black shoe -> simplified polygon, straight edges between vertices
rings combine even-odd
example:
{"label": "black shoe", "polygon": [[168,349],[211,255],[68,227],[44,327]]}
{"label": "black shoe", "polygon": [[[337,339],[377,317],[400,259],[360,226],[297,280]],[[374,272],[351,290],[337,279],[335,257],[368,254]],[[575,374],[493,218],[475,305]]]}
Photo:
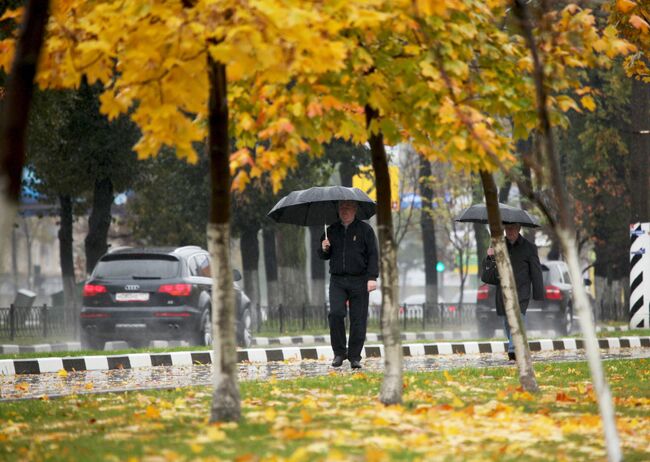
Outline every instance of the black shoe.
{"label": "black shoe", "polygon": [[360,360],[351,360],[350,362],[352,370],[353,369],[361,369],[362,367]]}
{"label": "black shoe", "polygon": [[515,352],[508,352],[508,359],[515,362],[516,358]]}
{"label": "black shoe", "polygon": [[344,357],[339,355],[336,355],[333,360],[331,364],[332,367],[341,367],[344,360]]}

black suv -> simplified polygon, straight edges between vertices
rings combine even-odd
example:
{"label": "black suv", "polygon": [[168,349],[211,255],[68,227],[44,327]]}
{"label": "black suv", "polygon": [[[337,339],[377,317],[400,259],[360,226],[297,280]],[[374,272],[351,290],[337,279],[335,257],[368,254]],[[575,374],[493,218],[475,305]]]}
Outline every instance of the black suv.
{"label": "black suv", "polygon": [[[570,335],[573,325],[572,287],[567,265],[564,261],[547,261],[541,263],[545,292],[545,299],[541,301],[531,299],[526,312],[526,326],[528,330],[547,328],[553,329],[560,335]],[[504,317],[497,316],[495,301],[496,286],[484,284],[478,288],[476,312],[479,336],[483,338],[490,338],[494,336],[496,329],[503,329]]]}
{"label": "black suv", "polygon": [[[113,251],[101,257],[84,287],[82,308],[80,314],[82,347],[102,350],[107,340],[125,340],[135,347],[147,346],[150,340],[187,340],[193,345],[212,345],[211,310],[211,294],[212,284],[209,255],[207,251],[194,245],[176,248],[126,248]],[[237,317],[236,333],[238,346],[248,347],[251,343],[251,320],[250,301],[240,288],[235,285]],[[234,280],[241,280],[241,274],[235,269]]]}

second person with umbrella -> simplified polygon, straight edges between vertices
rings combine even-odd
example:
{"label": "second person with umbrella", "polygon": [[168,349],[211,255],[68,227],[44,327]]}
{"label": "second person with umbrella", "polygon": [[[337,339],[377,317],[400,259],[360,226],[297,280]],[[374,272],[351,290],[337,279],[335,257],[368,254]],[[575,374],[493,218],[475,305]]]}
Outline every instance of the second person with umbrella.
{"label": "second person with umbrella", "polygon": [[[356,369],[361,368],[361,354],[365,340],[368,315],[369,293],[377,288],[377,278],[379,273],[377,241],[374,231],[370,225],[356,218],[358,202],[345,200],[338,203],[339,220],[327,228],[327,232],[321,236],[321,246],[318,250],[319,257],[330,262],[330,279],[329,292],[330,308],[328,316],[331,343],[334,354],[333,367],[340,367],[346,358],[350,361],[351,367]],[[349,308],[350,324],[350,334],[347,343],[345,325],[346,307]]]}

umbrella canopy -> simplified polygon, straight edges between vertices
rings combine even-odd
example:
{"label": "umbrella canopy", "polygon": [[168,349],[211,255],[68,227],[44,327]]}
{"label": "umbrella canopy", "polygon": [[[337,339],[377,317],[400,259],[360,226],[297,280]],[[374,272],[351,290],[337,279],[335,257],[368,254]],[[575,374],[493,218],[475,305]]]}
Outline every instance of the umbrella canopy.
{"label": "umbrella canopy", "polygon": [[[513,207],[505,204],[499,203],[499,207],[502,223],[516,223],[522,226],[534,228],[540,226],[537,220],[526,211],[519,208]],[[475,204],[463,211],[455,220],[456,221],[461,222],[488,223],[487,210],[485,204]]]}
{"label": "umbrella canopy", "polygon": [[304,190],[294,191],[281,199],[267,215],[278,223],[294,224],[303,226],[328,225],[338,220],[338,202],[344,200],[357,202],[358,206],[356,217],[362,220],[367,220],[376,213],[376,203],[365,193],[361,189],[338,186],[328,186],[326,187],[314,187]]}

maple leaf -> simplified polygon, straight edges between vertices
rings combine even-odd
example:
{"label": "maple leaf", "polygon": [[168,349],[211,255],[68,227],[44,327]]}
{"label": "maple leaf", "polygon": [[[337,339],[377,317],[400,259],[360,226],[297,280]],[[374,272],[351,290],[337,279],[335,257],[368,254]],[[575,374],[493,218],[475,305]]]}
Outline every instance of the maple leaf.
{"label": "maple leaf", "polygon": [[642,33],[643,34],[647,34],[650,30],[650,24],[645,20],[639,16],[637,15],[631,15],[629,20],[630,24],[637,29],[639,29]]}
{"label": "maple leaf", "polygon": [[629,0],[616,0],[616,7],[620,12],[625,13],[626,13],[633,9],[637,6],[636,2]]}

